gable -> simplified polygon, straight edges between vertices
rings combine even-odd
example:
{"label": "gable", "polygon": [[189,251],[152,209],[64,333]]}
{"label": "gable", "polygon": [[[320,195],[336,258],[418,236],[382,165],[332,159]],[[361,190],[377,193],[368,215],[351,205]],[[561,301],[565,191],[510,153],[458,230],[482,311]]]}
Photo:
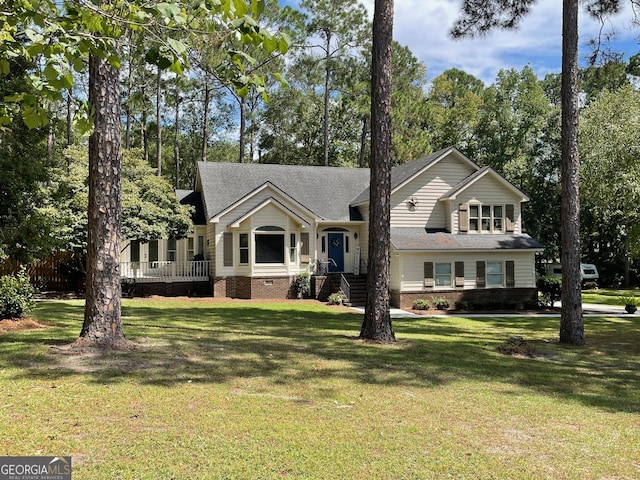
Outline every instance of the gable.
{"label": "gable", "polygon": [[[468,167],[469,171],[475,171],[480,168],[457,149],[454,147],[447,147],[413,161],[393,167],[391,174],[391,192],[392,194],[444,160],[449,160],[457,163],[464,167]],[[361,205],[369,202],[369,189],[367,188],[353,201],[352,205]]]}
{"label": "gable", "polygon": [[441,200],[449,200],[468,201],[474,199],[479,202],[483,203],[504,202],[518,203],[529,200],[528,196],[521,191],[490,167],[485,167],[472,174],[443,195]]}
{"label": "gable", "polygon": [[465,162],[461,162],[453,156],[447,155],[432,164],[427,168],[420,171],[394,190],[391,195],[391,227],[402,226],[421,226],[433,229],[441,229],[446,227],[446,215],[445,206],[438,200],[445,194],[450,191],[452,187],[471,175],[477,169]]}

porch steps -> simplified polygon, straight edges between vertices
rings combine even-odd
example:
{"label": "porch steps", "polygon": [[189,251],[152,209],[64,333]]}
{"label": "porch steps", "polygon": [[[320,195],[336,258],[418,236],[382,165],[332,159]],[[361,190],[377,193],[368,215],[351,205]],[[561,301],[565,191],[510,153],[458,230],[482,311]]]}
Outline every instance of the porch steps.
{"label": "porch steps", "polygon": [[352,306],[365,306],[366,302],[367,290],[367,275],[360,275],[346,274],[345,272],[344,276],[349,283],[351,292],[351,297],[349,301]]}

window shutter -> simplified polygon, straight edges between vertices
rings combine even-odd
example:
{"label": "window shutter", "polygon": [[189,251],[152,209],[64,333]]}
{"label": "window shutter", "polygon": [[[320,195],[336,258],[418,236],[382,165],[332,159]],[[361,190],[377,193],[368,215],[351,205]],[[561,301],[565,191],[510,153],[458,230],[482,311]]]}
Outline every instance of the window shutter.
{"label": "window shutter", "polygon": [[464,286],[465,279],[464,276],[464,262],[460,261],[456,261],[455,264],[455,286],[458,287]]}
{"label": "window shutter", "polygon": [[476,284],[478,288],[484,288],[486,285],[486,265],[484,261],[477,261],[476,264]]}
{"label": "window shutter", "polygon": [[427,287],[433,287],[434,285],[434,266],[433,262],[424,262],[424,286]]}
{"label": "window shutter", "polygon": [[464,203],[459,205],[459,232],[467,232],[469,227],[468,204]]}
{"label": "window shutter", "polygon": [[515,206],[512,204],[505,205],[506,228],[506,232],[515,232]]}
{"label": "window shutter", "polygon": [[511,287],[511,288],[515,287],[515,262],[513,261],[507,261],[505,262],[506,270],[506,287]]}
{"label": "window shutter", "polygon": [[300,234],[301,250],[301,262],[303,263],[307,263],[310,261],[309,250],[309,232],[303,232]]}
{"label": "window shutter", "polygon": [[223,266],[233,266],[233,232],[223,232]]}

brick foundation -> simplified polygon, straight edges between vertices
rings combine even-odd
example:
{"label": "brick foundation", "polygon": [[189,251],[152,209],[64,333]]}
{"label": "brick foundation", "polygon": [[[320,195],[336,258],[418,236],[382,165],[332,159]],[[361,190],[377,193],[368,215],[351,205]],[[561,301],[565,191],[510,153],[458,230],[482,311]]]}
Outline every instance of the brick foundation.
{"label": "brick foundation", "polygon": [[213,280],[213,291],[214,297],[225,297],[245,299],[294,298],[293,285],[296,277],[246,277],[238,276],[236,277],[218,277]]}
{"label": "brick foundation", "polygon": [[133,296],[140,297],[154,295],[170,297],[181,296],[196,296],[198,297],[211,296],[211,287],[209,282],[180,282],[168,283],[162,282],[140,283],[136,283],[133,289]]}
{"label": "brick foundation", "polygon": [[390,301],[391,305],[406,310],[411,310],[414,300],[421,299],[431,300],[432,297],[447,298],[452,309],[456,302],[464,300],[470,302],[487,300],[504,301],[506,300],[516,302],[519,309],[528,302],[536,302],[538,293],[536,288],[504,288],[502,289],[485,289],[463,290],[430,291],[410,292],[400,292],[392,289]]}

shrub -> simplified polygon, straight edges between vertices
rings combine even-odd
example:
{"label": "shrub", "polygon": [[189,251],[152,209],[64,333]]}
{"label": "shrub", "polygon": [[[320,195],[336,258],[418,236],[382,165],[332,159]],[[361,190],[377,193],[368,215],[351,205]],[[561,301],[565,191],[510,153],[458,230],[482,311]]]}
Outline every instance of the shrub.
{"label": "shrub", "polygon": [[413,307],[411,307],[415,310],[427,310],[431,308],[431,302],[428,301],[430,300],[422,299],[416,299],[413,303]]}
{"label": "shrub", "polygon": [[455,308],[458,310],[471,310],[471,304],[469,301],[465,300],[459,300],[455,302]]}
{"label": "shrub", "polygon": [[331,305],[340,305],[346,298],[344,294],[340,292],[336,292],[329,295],[328,300],[328,304]]}
{"label": "shrub", "polygon": [[436,309],[440,310],[444,310],[448,308],[449,308],[449,302],[446,298],[438,297],[432,297],[432,301],[431,302]]}
{"label": "shrub", "polygon": [[24,269],[22,269],[17,275],[8,275],[0,277],[0,318],[20,318],[27,314],[34,306],[34,299],[33,301],[34,290]]}
{"label": "shrub", "polygon": [[542,303],[549,307],[553,306],[553,303],[561,299],[561,277],[556,275],[550,275],[546,276],[538,277],[536,284],[539,291],[542,296]]}
{"label": "shrub", "polygon": [[294,290],[297,297],[302,297],[308,295],[311,289],[310,272],[306,271],[301,271],[297,276],[294,282]]}

